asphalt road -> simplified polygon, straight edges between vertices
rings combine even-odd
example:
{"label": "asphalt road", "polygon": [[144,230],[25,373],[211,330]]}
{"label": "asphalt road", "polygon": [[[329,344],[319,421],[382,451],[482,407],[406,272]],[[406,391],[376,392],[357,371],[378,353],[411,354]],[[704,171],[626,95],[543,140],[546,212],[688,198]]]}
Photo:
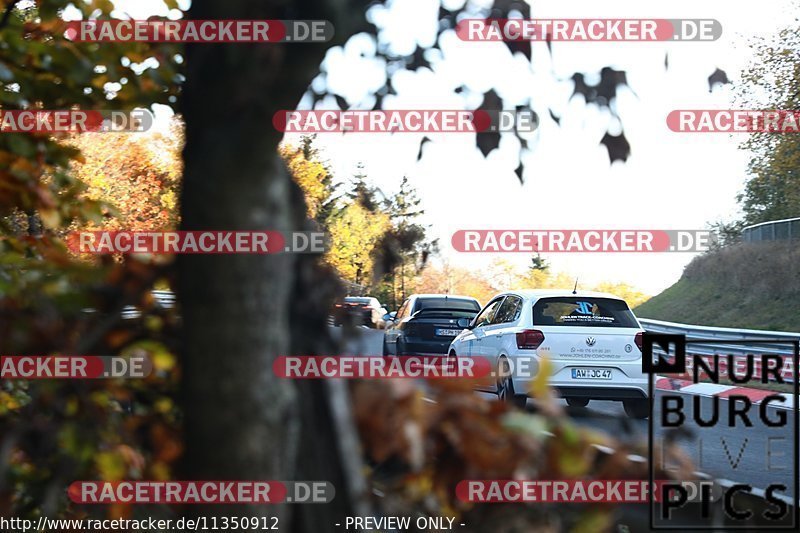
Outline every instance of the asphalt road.
{"label": "asphalt road", "polygon": [[[694,396],[687,394],[682,394],[686,404],[682,411],[688,416],[684,426],[692,435],[677,440],[695,464],[697,470],[717,479],[724,479],[762,489],[774,483],[781,483],[787,486],[786,496],[792,496],[794,489],[794,466],[791,459],[794,447],[792,411],[769,407],[763,414],[771,420],[776,420],[779,415],[778,411],[784,411],[788,418],[785,427],[770,427],[760,418],[758,406],[750,407],[749,416],[752,426],[746,427],[739,418],[736,427],[727,427],[730,402],[723,398],[701,397],[699,414],[705,421],[714,415],[716,401],[720,422],[711,427],[700,427],[692,418]],[[646,442],[648,435],[648,421],[627,418],[620,402],[592,401],[587,408],[568,408],[568,413],[576,423],[606,432],[620,439]],[[362,355],[381,356],[383,332],[378,330],[359,329],[354,337],[347,341],[347,355]],[[654,442],[657,447],[665,435],[660,423],[661,404],[664,393],[656,392],[656,427],[654,431]],[[495,399],[494,395],[477,392],[491,401]],[[337,335],[341,334],[341,328],[334,328]],[[527,408],[532,408],[530,400]]]}

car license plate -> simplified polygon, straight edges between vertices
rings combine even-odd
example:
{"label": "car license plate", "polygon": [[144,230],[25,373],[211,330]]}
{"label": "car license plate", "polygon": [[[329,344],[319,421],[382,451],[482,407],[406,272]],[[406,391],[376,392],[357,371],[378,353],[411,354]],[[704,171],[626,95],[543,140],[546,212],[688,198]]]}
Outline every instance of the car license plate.
{"label": "car license plate", "polygon": [[572,379],[612,379],[612,373],[611,369],[593,368],[572,368]]}
{"label": "car license plate", "polygon": [[452,329],[436,329],[434,333],[438,336],[448,336],[453,337],[457,336],[460,332],[460,330]]}

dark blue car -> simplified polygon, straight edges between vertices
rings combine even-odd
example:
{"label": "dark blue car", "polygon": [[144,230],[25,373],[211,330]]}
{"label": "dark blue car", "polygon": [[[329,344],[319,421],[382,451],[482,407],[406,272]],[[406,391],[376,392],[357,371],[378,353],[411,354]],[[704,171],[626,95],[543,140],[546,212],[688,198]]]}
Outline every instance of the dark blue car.
{"label": "dark blue car", "polygon": [[445,355],[451,341],[463,330],[457,324],[459,318],[466,318],[470,320],[475,317],[481,308],[479,302],[474,298],[465,296],[438,294],[418,294],[409,297],[387,324],[383,345],[383,355]]}

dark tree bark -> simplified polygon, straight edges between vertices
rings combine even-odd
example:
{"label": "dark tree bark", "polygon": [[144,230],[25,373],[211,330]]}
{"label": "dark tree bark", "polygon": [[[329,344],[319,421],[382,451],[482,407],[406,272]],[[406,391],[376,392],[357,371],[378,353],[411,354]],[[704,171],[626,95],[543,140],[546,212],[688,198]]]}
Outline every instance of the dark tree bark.
{"label": "dark tree bark", "polygon": [[[353,512],[364,489],[352,475],[353,431],[341,407],[342,391],[325,383],[296,383],[275,378],[271,364],[278,355],[316,353],[336,349],[328,336],[325,319],[337,286],[332,274],[321,269],[313,256],[269,255],[187,255],[178,260],[178,290],[184,323],[183,368],[186,455],[185,479],[328,480],[337,487],[336,505],[317,506],[261,506],[194,510],[205,514],[276,515],[282,518],[281,530],[294,518],[294,531],[333,531],[335,520]],[[203,44],[186,46],[187,77],[181,106],[186,124],[185,168],[181,202],[182,230],[302,230],[307,223],[302,195],[292,182],[276,151],[282,134],[272,128],[272,116],[280,109],[293,109],[315,74],[326,50],[331,44]],[[339,41],[349,35],[354,23],[363,23],[363,6],[342,1],[278,2],[238,0],[194,0],[189,14],[192,19],[327,19],[334,23]]]}
{"label": "dark tree bark", "polygon": [[28,236],[38,237],[42,235],[42,223],[40,218],[37,212],[33,211],[29,211],[27,214]]}

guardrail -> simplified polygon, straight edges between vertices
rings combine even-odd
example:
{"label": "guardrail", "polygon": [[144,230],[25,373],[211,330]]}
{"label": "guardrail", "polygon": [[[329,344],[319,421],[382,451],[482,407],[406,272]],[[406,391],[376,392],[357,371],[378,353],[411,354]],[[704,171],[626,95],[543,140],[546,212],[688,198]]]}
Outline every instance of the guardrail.
{"label": "guardrail", "polygon": [[[720,340],[718,343],[697,344],[691,347],[691,352],[700,355],[729,354],[736,356],[744,356],[748,354],[766,354],[793,357],[793,346],[789,343],[793,341],[800,341],[800,333],[792,333],[762,330],[739,329],[703,326],[692,325],[647,319],[638,319],[642,326],[648,331],[656,333],[679,334],[686,335],[687,341],[702,339]],[[734,340],[748,340],[748,344],[725,343]],[[776,344],[774,341],[786,341],[786,345]],[[797,369],[792,368],[792,376],[796,376]],[[767,344],[767,340],[773,341]]]}
{"label": "guardrail", "polygon": [[766,222],[745,227],[742,231],[742,238],[744,242],[750,242],[784,240],[800,239],[800,217]]}
{"label": "guardrail", "polygon": [[[773,331],[728,328],[692,325],[656,320],[639,318],[639,321],[646,330],[659,333],[685,334],[688,340],[697,339],[719,339],[719,344],[707,344],[708,349],[723,350],[727,353],[740,354],[752,353],[755,348],[764,353],[775,353],[783,355],[793,355],[792,347],[787,344],[785,348],[781,347],[776,347],[774,343],[765,343],[761,341],[769,340],[774,341],[779,340],[790,342],[800,340],[800,333],[792,333]],[[747,345],[735,344],[725,344],[725,340],[744,340],[753,341]]]}

